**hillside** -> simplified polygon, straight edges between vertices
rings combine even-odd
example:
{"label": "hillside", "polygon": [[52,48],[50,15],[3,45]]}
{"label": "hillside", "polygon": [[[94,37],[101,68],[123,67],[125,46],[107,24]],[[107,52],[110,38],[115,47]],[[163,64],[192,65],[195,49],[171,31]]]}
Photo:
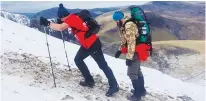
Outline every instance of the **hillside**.
{"label": "hillside", "polygon": [[178,40],[174,41],[163,41],[153,42],[153,45],[171,45],[184,48],[190,49],[196,51],[200,53],[205,54],[205,41],[193,40]]}
{"label": "hillside", "polygon": [[[57,83],[57,87],[55,88],[52,87],[52,78],[50,74],[50,69],[47,49],[45,37],[45,34],[38,31],[34,29],[15,23],[4,18],[0,17],[1,22],[5,25],[1,27],[1,34],[3,47],[2,48],[1,60],[2,67],[0,72],[2,76],[1,79],[3,88],[1,91],[2,97],[2,101],[13,101],[14,99],[18,101],[59,101],[63,100],[84,101],[124,101],[126,100],[125,96],[129,94],[131,86],[129,79],[126,74],[126,68],[125,61],[121,59],[116,59],[110,56],[106,55],[105,56],[106,59],[114,72],[115,77],[116,76],[121,88],[120,92],[113,97],[109,98],[104,96],[105,89],[107,89],[107,85],[105,77],[102,71],[98,67],[93,60],[89,57],[85,60],[89,68],[95,77],[97,84],[93,89],[84,88],[76,84],[82,79],[73,61],[75,54],[80,46],[75,45],[71,43],[66,43],[66,50],[68,50],[69,61],[72,68],[72,72],[69,72],[67,67],[65,67],[66,61],[62,43],[62,41],[53,37],[48,36],[49,45],[51,50],[52,61],[54,64],[54,70],[56,77]],[[187,83],[169,76],[157,70],[146,67],[142,67],[142,70],[145,76],[146,87],[149,93],[142,101],[149,101],[153,100],[158,101],[200,101],[204,101],[204,86],[200,86],[192,83]],[[16,29],[10,30],[10,26],[12,26]]]}
{"label": "hillside", "polygon": [[[153,68],[171,76],[180,79],[184,81],[189,82],[195,83],[201,85],[205,85],[205,41],[189,40],[175,40],[171,41],[161,41],[153,42],[153,50],[152,55],[148,60],[148,61],[142,63],[142,65],[148,67]],[[109,44],[105,43],[103,47],[104,54],[105,53],[114,56],[115,52],[119,49],[119,43],[111,43]],[[125,60],[125,55],[122,55],[121,58]]]}
{"label": "hillside", "polygon": [[[204,71],[205,62],[200,62],[198,61],[204,60],[204,51],[205,53],[204,46],[204,41],[186,40],[180,40],[178,41],[160,41],[153,42],[154,46],[154,54],[148,62],[141,64],[144,66],[150,67],[161,71],[162,72],[179,79],[184,80],[191,78],[190,80],[187,80],[187,82],[194,82],[201,85],[204,85],[204,80],[201,80],[205,77],[204,75],[205,73],[200,71]],[[119,47],[119,41],[117,38],[116,42],[110,43],[109,44],[104,42],[104,44],[103,49],[104,53],[114,56],[115,53]],[[119,35],[117,34],[108,34],[108,35],[99,33],[102,35],[100,35],[101,41],[115,40],[115,37],[119,37]],[[74,43],[78,44],[72,34],[68,34],[68,30],[64,31],[63,30],[64,40]],[[47,34],[48,34],[57,38],[62,39],[61,32],[51,30],[47,28],[46,27]],[[10,20],[23,24],[20,21],[24,21],[21,16],[23,15],[19,15]],[[7,15],[6,17],[7,19],[11,18],[8,16],[12,16],[17,15],[7,12],[2,14]],[[162,39],[166,39],[168,35],[164,33],[166,33],[167,32],[162,32],[163,35],[160,35]],[[99,19],[100,22],[104,22],[112,16],[110,16],[106,19]],[[178,69],[173,69],[175,63],[176,64],[178,65]],[[190,64],[183,64],[188,61],[194,61]],[[153,38],[155,39],[155,37],[159,38],[157,34],[153,34]],[[169,56],[169,54],[174,55],[176,54],[175,58]],[[44,32],[44,28],[39,28],[40,31]],[[101,16],[108,16],[107,13],[106,13]],[[187,74],[186,72],[184,73],[178,71],[180,71],[187,71]],[[125,13],[129,16],[129,12]],[[37,26],[39,26],[39,23],[36,23]],[[191,67],[191,70],[186,68]],[[198,65],[198,69],[194,69],[197,68],[196,65]],[[196,75],[200,75],[197,78]],[[109,35],[112,36],[112,37],[107,36]],[[114,23],[112,22],[107,22],[110,23]],[[166,57],[167,58],[162,58],[162,57]],[[150,13],[152,12],[148,12],[146,13]],[[102,30],[106,30],[108,29],[104,29]],[[161,31],[160,28],[159,31]],[[187,67],[184,66],[187,65]],[[52,20],[54,19],[49,19]],[[184,55],[187,54],[189,55]]]}
{"label": "hillside", "polygon": [[[205,38],[205,33],[204,35],[205,29],[205,23],[204,25],[205,19],[205,6],[201,4],[174,1],[170,2],[164,2],[160,1],[162,2],[151,2],[147,4],[141,6],[145,11],[152,30],[152,35],[153,41],[157,41],[176,40],[204,40]],[[114,11],[112,11],[101,15],[96,18],[102,27],[103,30],[100,32],[100,36],[104,42],[109,42],[107,43],[115,42],[119,41],[118,30],[116,27],[116,23],[112,20],[112,15]],[[125,6],[124,8],[118,9],[124,11],[125,15],[129,15],[128,8],[127,10]]]}

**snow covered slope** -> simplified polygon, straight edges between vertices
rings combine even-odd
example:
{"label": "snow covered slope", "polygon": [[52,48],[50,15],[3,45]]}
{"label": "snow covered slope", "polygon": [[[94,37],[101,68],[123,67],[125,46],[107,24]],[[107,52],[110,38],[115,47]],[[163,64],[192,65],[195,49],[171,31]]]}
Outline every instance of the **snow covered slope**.
{"label": "snow covered slope", "polygon": [[[112,58],[111,56],[105,55],[106,60],[108,64],[112,69],[120,85],[121,89],[114,97],[108,98],[104,96],[107,89],[107,82],[106,78],[103,73],[91,57],[88,57],[85,61],[95,78],[97,85],[92,89],[82,87],[77,84],[82,78],[73,60],[75,55],[78,50],[79,46],[70,43],[66,43],[66,49],[68,53],[69,61],[72,68],[72,72],[68,71],[62,40],[57,39],[53,37],[48,36],[48,39],[51,52],[52,60],[55,66],[55,70],[54,71],[57,79],[57,88],[53,88],[52,78],[50,72],[50,67],[46,42],[45,34],[33,29],[11,21],[7,19],[1,17],[0,20],[3,25],[5,26],[1,26],[1,40],[2,44],[1,61],[1,76],[2,88],[1,92],[2,96],[2,101],[60,101],[64,100],[73,101],[127,101],[125,97],[130,93],[131,83],[129,79],[126,74],[127,68],[124,60]],[[143,99],[143,101],[205,101],[205,94],[204,90],[205,86],[201,86],[190,83],[183,82],[180,80],[173,78],[154,69],[143,67],[142,66],[142,70],[145,77],[145,83],[148,93]]]}
{"label": "snow covered slope", "polygon": [[3,11],[1,11],[1,17],[3,17],[18,23],[28,26],[30,26],[30,19],[26,16],[18,14],[14,14],[9,12]]}

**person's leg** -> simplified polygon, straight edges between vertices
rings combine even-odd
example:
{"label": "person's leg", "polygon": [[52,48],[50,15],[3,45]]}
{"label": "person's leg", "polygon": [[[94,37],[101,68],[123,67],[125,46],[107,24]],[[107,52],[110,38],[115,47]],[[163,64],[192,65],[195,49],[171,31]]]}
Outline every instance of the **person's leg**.
{"label": "person's leg", "polygon": [[138,78],[140,85],[140,92],[142,96],[145,96],[146,94],[146,90],[144,86],[144,77],[142,73],[141,68],[140,69],[138,75],[139,73]]}
{"label": "person's leg", "polygon": [[98,65],[101,70],[103,71],[107,78],[109,83],[110,88],[106,94],[106,96],[111,96],[115,93],[119,91],[119,87],[115,77],[111,69],[108,65],[106,61],[105,60],[103,53],[101,49],[100,49],[96,51],[91,54],[91,55],[94,59]]}
{"label": "person's leg", "polygon": [[137,58],[136,59],[138,64],[139,62],[138,69],[139,67],[138,72],[138,80],[140,84],[140,89],[139,90],[142,96],[145,96],[146,94],[146,90],[144,86],[144,78],[143,74],[141,70],[141,65],[140,67],[141,62],[138,57],[138,53],[137,56]]}
{"label": "person's leg", "polygon": [[[94,80],[90,73],[90,71],[89,71],[87,66],[84,62],[83,60],[87,57],[89,56],[89,52],[85,49],[82,47],[81,46],[77,53],[74,60],[77,67],[78,67],[82,74],[85,79],[85,83],[90,83],[94,84]],[[80,82],[80,86],[81,84],[83,82]],[[83,84],[82,86],[84,86]],[[86,84],[85,86],[87,86]]]}
{"label": "person's leg", "polygon": [[129,66],[128,69],[127,75],[128,75],[132,82],[132,83],[134,90],[133,95],[128,98],[128,99],[134,101],[132,100],[139,101],[141,98],[140,85],[139,76],[143,75],[142,74],[142,72],[140,70],[140,62],[136,54],[135,54],[132,61],[132,66]]}
{"label": "person's leg", "polygon": [[[140,65],[139,64],[140,69],[139,67],[138,74],[138,80],[140,84],[140,89],[139,90],[142,96],[145,96],[146,94],[146,90],[144,86],[144,77],[142,73]],[[138,56],[136,61],[140,64],[141,64],[140,59],[139,61]],[[135,90],[134,89],[130,91],[132,92],[133,94]]]}

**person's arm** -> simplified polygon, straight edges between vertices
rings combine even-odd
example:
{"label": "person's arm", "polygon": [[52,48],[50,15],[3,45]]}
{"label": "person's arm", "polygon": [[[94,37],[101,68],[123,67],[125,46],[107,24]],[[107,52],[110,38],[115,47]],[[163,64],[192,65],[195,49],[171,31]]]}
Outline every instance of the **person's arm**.
{"label": "person's arm", "polygon": [[125,46],[126,44],[126,40],[124,36],[125,32],[124,33],[123,29],[120,28],[120,34],[119,32],[120,38],[120,43],[121,41],[120,46],[120,50],[121,48],[122,47],[127,47]]}
{"label": "person's arm", "polygon": [[119,57],[122,53],[125,54],[126,52],[125,53],[126,50],[123,52],[123,48],[126,49],[125,45],[126,44],[126,40],[123,34],[125,33],[121,30],[123,29],[120,29],[119,36],[120,34],[120,43],[121,41],[119,49],[115,54],[115,58],[119,58]]}
{"label": "person's arm", "polygon": [[65,23],[59,24],[54,23],[50,23],[49,27],[54,30],[58,31],[62,31],[70,27]]}
{"label": "person's arm", "polygon": [[136,34],[138,30],[136,26],[133,22],[128,22],[125,26],[126,37],[127,45],[128,52],[126,58],[130,60],[132,60],[135,52],[136,44]]}
{"label": "person's arm", "polygon": [[46,28],[48,26],[52,29],[58,31],[62,31],[69,27],[66,23],[58,24],[48,21],[46,18],[42,17],[40,17],[40,25],[44,25]]}

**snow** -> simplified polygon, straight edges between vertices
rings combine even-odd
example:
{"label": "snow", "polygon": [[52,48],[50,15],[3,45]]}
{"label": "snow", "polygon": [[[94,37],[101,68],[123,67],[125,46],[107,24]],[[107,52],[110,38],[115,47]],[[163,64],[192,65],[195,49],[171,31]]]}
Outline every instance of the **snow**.
{"label": "snow", "polygon": [[[4,76],[4,75],[2,76],[3,80],[2,86],[3,90],[2,96],[2,101],[59,101],[58,97],[63,97],[62,95],[67,91],[63,89],[62,88],[46,90],[43,90],[40,88],[28,86],[25,86],[25,83],[28,83],[29,80],[25,80],[19,77],[9,76]],[[79,99],[78,94],[72,94],[68,93],[76,98],[72,101],[81,101],[81,99]],[[27,95],[25,96],[21,97],[23,96],[21,95]],[[21,99],[22,100],[17,100],[17,99]],[[29,91],[29,95],[28,93]],[[12,94],[12,98],[11,96]],[[59,93],[56,93],[57,92]]]}
{"label": "snow", "polygon": [[[1,17],[1,24],[4,24],[1,27],[1,34],[2,50],[1,54],[9,52],[16,52],[20,54],[28,53],[33,55],[39,57],[42,61],[49,62],[48,56],[48,52],[46,44],[46,38],[44,33],[39,32],[39,31],[22,25]],[[5,73],[1,71],[2,76],[1,78],[2,90],[1,88],[2,94],[2,101],[45,101],[59,101],[63,96],[66,92],[74,98],[73,101],[86,101],[85,97],[81,97],[82,95],[77,92],[70,92],[63,88],[47,89],[52,87],[52,83],[44,87],[34,87],[28,86],[30,80],[16,76],[12,76]],[[187,83],[169,76],[157,70],[145,67],[141,67],[145,78],[145,85],[148,92],[169,95],[173,97],[182,96],[186,95],[196,101],[205,101],[205,94],[204,90],[205,86],[202,86],[190,83]],[[106,55],[104,55],[108,64],[111,68],[113,70],[114,74],[118,81],[118,83],[124,84],[132,88],[130,80],[127,75],[127,67],[124,60],[120,59],[116,59],[113,57]],[[48,36],[49,45],[53,62],[61,64],[57,68],[66,68],[62,65],[67,65],[66,57],[65,56],[64,49],[62,41],[53,37]],[[70,43],[66,42],[66,50],[68,54],[70,64],[72,68],[77,68],[73,60],[80,46]],[[100,74],[104,79],[106,78],[102,71],[98,67],[97,65],[91,57],[87,57],[85,62],[88,66],[90,71],[95,74]],[[46,89],[48,90],[42,90],[43,88]],[[2,69],[5,67],[1,67]]]}
{"label": "snow", "polygon": [[3,17],[11,20],[21,24],[24,25],[29,26],[30,24],[30,19],[27,17],[23,15],[10,13],[5,11],[1,11],[1,16]]}

